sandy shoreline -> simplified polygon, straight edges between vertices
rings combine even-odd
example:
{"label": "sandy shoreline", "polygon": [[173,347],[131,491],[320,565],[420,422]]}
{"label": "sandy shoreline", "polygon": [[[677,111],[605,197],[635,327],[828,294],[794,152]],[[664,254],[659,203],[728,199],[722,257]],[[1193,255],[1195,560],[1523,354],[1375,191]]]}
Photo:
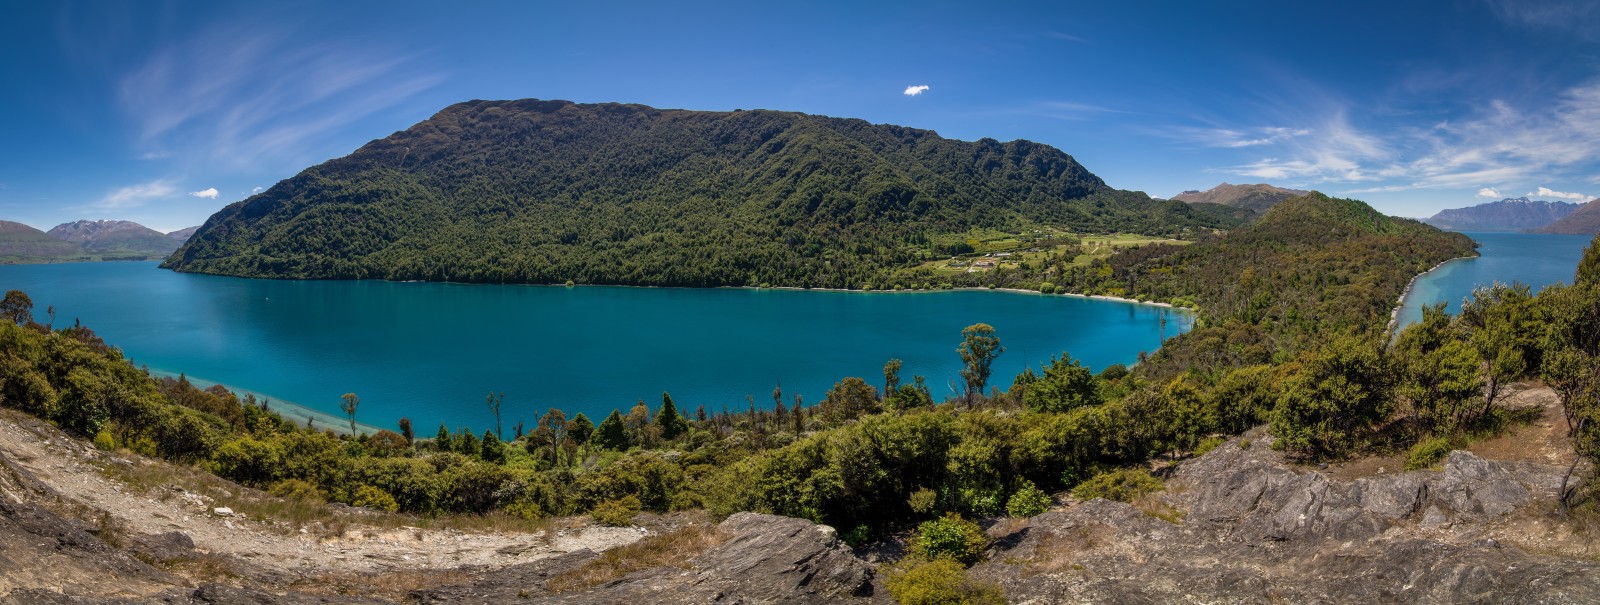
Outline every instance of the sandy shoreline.
{"label": "sandy shoreline", "polygon": [[1460,260],[1468,260],[1478,258],[1478,256],[1464,256],[1445,260],[1425,271],[1414,276],[1407,284],[1398,298],[1395,306],[1391,312],[1391,317],[1386,328],[1386,334],[1394,335],[1396,330],[1400,312],[1404,308],[1406,299],[1411,293],[1417,281],[1448,264]]}
{"label": "sandy shoreline", "polygon": [[964,291],[1005,292],[1021,294],[1031,294],[1045,296],[1063,296],[1153,306],[1185,312],[1194,313],[1193,309],[1175,306],[1169,303],[1153,301],[1148,301],[1105,295],[1089,295],[1074,293],[1061,293],[1045,294],[1035,290],[1012,288],[965,287],[959,288],[918,290],[912,289],[890,290],[867,290],[835,288],[768,287],[764,288],[757,286],[722,286],[728,289],[808,291],[838,292],[866,294],[907,294]]}
{"label": "sandy shoreline", "polygon": [[[266,402],[268,409],[301,426],[306,426],[308,420],[314,420],[317,429],[330,429],[337,433],[348,434],[349,419],[280,398],[192,376],[184,375],[189,382],[198,388],[205,389],[214,386],[221,386],[234,394],[242,400],[248,395],[254,395],[258,402]],[[154,377],[178,378],[180,373],[150,368],[149,373]],[[368,434],[376,433],[381,428],[358,421],[356,424],[358,431]]]}

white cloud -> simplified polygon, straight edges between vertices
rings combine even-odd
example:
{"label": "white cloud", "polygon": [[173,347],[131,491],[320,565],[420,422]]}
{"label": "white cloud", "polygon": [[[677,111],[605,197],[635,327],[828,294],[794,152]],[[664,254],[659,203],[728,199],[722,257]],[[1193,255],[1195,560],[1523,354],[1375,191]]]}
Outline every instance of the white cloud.
{"label": "white cloud", "polygon": [[[1355,125],[1345,115],[1374,115],[1372,111],[1354,112],[1346,105],[1329,103],[1318,114],[1277,116],[1277,127],[1218,126],[1177,130],[1177,138],[1213,147],[1258,150],[1259,155],[1222,170],[1229,173],[1307,185],[1324,182],[1369,184],[1361,192],[1437,189],[1478,190],[1487,182],[1503,183],[1551,178],[1579,180],[1589,176],[1595,163],[1600,161],[1600,78],[1548,98],[1548,102],[1524,107],[1497,100],[1487,102],[1468,115],[1418,128],[1388,124]],[[1588,199],[1585,194],[1569,193],[1560,199]],[[1528,194],[1555,197],[1563,192]]]}
{"label": "white cloud", "polygon": [[905,89],[903,94],[910,96],[917,96],[930,89],[930,86],[926,85],[915,85],[913,86],[909,86]]}
{"label": "white cloud", "polygon": [[1490,199],[1504,199],[1501,193],[1495,189],[1491,188],[1482,188],[1477,192],[1476,197]]}
{"label": "white cloud", "polygon": [[1562,192],[1553,190],[1546,187],[1540,186],[1536,192],[1531,192],[1525,195],[1531,198],[1552,198],[1565,199],[1577,201],[1587,201],[1591,197],[1581,193]]}
{"label": "white cloud", "polygon": [[202,190],[191,192],[188,195],[199,198],[211,199],[215,199],[219,196],[219,191],[213,187]]}
{"label": "white cloud", "polygon": [[108,194],[91,206],[102,209],[127,208],[141,206],[149,200],[174,196],[178,193],[178,189],[170,182],[164,179],[122,187]]}
{"label": "white cloud", "polygon": [[251,194],[261,193],[260,192],[264,190],[263,189],[262,187],[258,186],[251,188]]}

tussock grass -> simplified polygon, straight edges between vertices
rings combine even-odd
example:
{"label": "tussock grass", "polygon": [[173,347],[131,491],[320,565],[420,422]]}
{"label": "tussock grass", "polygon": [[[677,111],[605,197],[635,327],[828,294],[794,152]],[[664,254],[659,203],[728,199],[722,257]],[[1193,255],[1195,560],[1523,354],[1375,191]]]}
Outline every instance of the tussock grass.
{"label": "tussock grass", "polygon": [[690,525],[676,531],[646,537],[634,543],[605,551],[600,557],[576,569],[556,575],[547,582],[547,588],[553,592],[572,592],[594,587],[645,569],[666,566],[690,569],[689,561],[712,547],[725,542],[728,537],[711,525]]}

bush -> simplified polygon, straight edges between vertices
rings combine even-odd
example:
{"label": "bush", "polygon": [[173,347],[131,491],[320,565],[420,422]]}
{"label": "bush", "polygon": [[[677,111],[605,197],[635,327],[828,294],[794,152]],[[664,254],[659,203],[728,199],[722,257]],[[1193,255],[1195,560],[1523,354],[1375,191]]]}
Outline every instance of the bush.
{"label": "bush", "polygon": [[1020,487],[1008,500],[1006,508],[1007,514],[1013,517],[1031,517],[1047,511],[1051,503],[1050,495],[1039,489],[1031,482],[1023,479]]}
{"label": "bush", "polygon": [[603,525],[617,527],[623,527],[630,526],[636,514],[642,510],[642,506],[638,498],[632,495],[628,495],[621,498],[605,501],[594,507],[590,514],[593,520]]}
{"label": "bush", "polygon": [[1193,455],[1197,457],[1202,456],[1219,447],[1226,442],[1226,439],[1220,436],[1213,435],[1202,439],[1198,445],[1194,448]]}
{"label": "bush", "polygon": [[398,508],[398,504],[393,496],[381,489],[368,485],[361,485],[352,493],[351,505],[358,507],[367,507],[388,512],[395,512]]}
{"label": "bush", "polygon": [[1164,490],[1164,483],[1142,468],[1129,468],[1099,474],[1080,484],[1072,490],[1072,495],[1081,500],[1088,500],[1098,498],[1128,503],[1148,494]]}
{"label": "bush", "polygon": [[1432,437],[1415,444],[1409,451],[1405,470],[1416,470],[1431,467],[1445,458],[1453,448],[1450,439],[1443,437]]}
{"label": "bush", "polygon": [[928,488],[920,488],[911,494],[907,501],[913,513],[920,515],[929,515],[935,513],[937,509],[938,499],[938,495],[936,491]]}
{"label": "bush", "polygon": [[322,502],[323,498],[318,488],[310,482],[300,479],[291,478],[280,481],[272,485],[268,491],[273,495],[289,500],[313,502]]}
{"label": "bush", "polygon": [[109,451],[115,449],[116,445],[116,440],[109,430],[103,428],[94,435],[93,442],[95,448],[105,451]]}
{"label": "bush", "polygon": [[920,524],[912,541],[912,553],[925,559],[948,559],[964,565],[969,565],[978,561],[988,543],[988,538],[977,524],[951,513],[939,519],[931,520]]}
{"label": "bush", "polygon": [[888,569],[886,580],[887,588],[898,604],[905,605],[998,605],[1005,602],[1000,587],[991,583],[979,582],[969,577],[966,570],[959,564],[948,559],[927,560],[906,559]]}

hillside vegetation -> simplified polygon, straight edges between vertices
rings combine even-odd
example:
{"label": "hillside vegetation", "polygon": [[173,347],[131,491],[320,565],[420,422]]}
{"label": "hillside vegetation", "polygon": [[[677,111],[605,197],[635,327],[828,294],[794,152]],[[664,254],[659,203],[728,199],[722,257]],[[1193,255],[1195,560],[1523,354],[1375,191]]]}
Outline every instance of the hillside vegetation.
{"label": "hillside vegetation", "polygon": [[1112,189],[1069,156],[1052,147],[1026,141],[955,141],[925,130],[779,111],[700,112],[630,105],[526,100],[454,104],[422,123],[303,172],[214,215],[164,266],[181,271],[278,278],[365,278],[500,282],[705,286],[756,285],[851,288],[882,281],[892,271],[969,250],[959,235],[980,228],[1019,233],[1044,224],[1076,232],[1133,232],[1158,235],[1194,234],[1238,222],[1197,213],[1184,203],[1152,200],[1143,194]]}
{"label": "hillside vegetation", "polygon": [[[1302,459],[1336,458],[1370,447],[1401,447],[1427,437],[1450,438],[1499,417],[1478,386],[1541,372],[1545,352],[1558,351],[1573,385],[1575,417],[1588,414],[1600,320],[1593,301],[1600,252],[1590,249],[1581,285],[1540,295],[1490,294],[1454,327],[1430,325],[1427,339],[1407,331],[1401,351],[1389,352],[1382,326],[1408,275],[1471,248],[1460,236],[1378,215],[1359,202],[1311,196],[1283,204],[1261,222],[1223,237],[1170,251],[1127,250],[1096,266],[1121,267],[1123,288],[1164,288],[1196,297],[1205,324],[1130,371],[1117,365],[1094,374],[1065,354],[1014,378],[989,376],[987,362],[1004,353],[1003,336],[980,323],[951,338],[967,366],[964,396],[940,403],[918,376],[903,381],[891,360],[879,379],[842,378],[817,405],[800,406],[775,389],[772,407],[736,414],[680,410],[665,393],[659,406],[638,405],[597,420],[550,409],[504,433],[402,422],[397,430],[356,437],[290,424],[253,400],[145,374],[83,327],[55,329],[33,322],[25,294],[8,292],[0,325],[0,400],[100,443],[196,464],[235,481],[289,495],[425,514],[497,513],[528,517],[587,513],[602,523],[625,524],[638,512],[705,508],[721,516],[743,509],[801,517],[836,526],[855,542],[951,514],[975,518],[1039,510],[1044,493],[1079,486],[1087,495],[1128,483],[1117,468],[1191,455],[1216,439],[1270,421],[1285,450]],[[1429,385],[1441,383],[1428,369],[1456,363],[1463,345],[1475,351],[1439,395]],[[1510,337],[1506,318],[1540,318],[1539,337]],[[1227,307],[1229,296],[1273,294],[1270,305]],[[1379,427],[1397,419],[1409,428],[1379,440]],[[1260,276],[1235,288],[1221,287],[1246,270]],[[353,423],[359,412],[359,395],[346,396]],[[1474,360],[1527,359],[1521,366]]]}

